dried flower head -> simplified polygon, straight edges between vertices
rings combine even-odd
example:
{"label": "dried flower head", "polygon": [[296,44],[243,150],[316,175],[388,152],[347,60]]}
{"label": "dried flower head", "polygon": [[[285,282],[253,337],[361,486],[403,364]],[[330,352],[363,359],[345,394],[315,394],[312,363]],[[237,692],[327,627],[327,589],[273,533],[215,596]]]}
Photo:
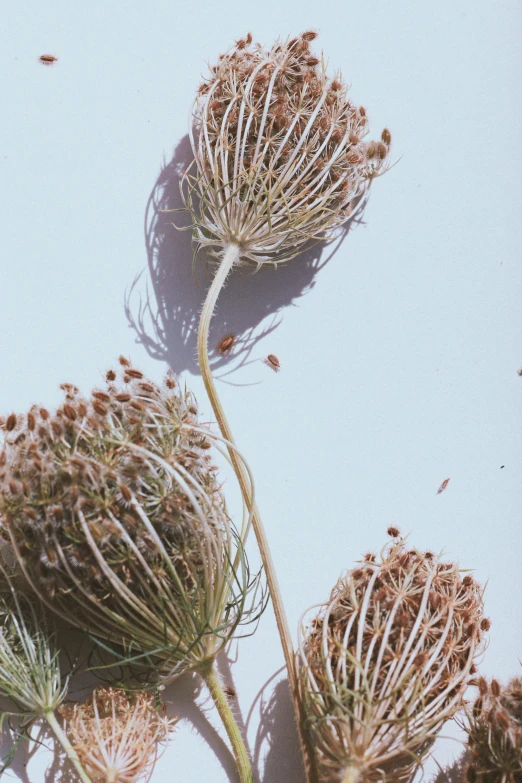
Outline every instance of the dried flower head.
{"label": "dried flower head", "polygon": [[366,562],[340,579],[326,604],[304,632],[299,654],[303,698],[314,745],[324,780],[346,783],[396,783],[409,780],[429,749],[443,723],[459,709],[474,659],[481,649],[482,592],[476,583],[464,585],[457,566],[406,547],[404,540],[391,542],[382,552],[380,561]]}
{"label": "dried flower head", "polygon": [[257,613],[256,580],[250,580],[243,548],[244,529],[240,535],[229,521],[208,447],[210,432],[198,426],[196,405],[191,393],[155,385],[123,359],[119,381],[112,372],[105,388],[94,390],[87,400],[73,386],[64,386],[66,401],[52,414],[31,408],[37,427],[29,428],[26,417],[18,417],[15,429],[5,433],[0,474],[0,520],[4,536],[9,539],[25,577],[45,603],[68,621],[126,650],[127,655],[157,666],[168,677],[212,659],[242,621]]}
{"label": "dried flower head", "polygon": [[373,178],[384,171],[392,136],[386,128],[379,142],[362,141],[369,131],[365,107],[358,107],[348,98],[348,89],[338,72],[332,78],[327,75],[324,60],[312,56],[309,46],[317,34],[308,30],[300,36],[277,41],[270,49],[242,38],[210,67],[210,75],[199,88],[194,104],[191,136],[196,168],[185,176],[185,203],[193,217],[195,238],[198,248],[209,248],[213,256],[231,244],[237,245],[242,263],[275,265],[298,254],[306,241],[319,239],[324,233],[346,223]]}
{"label": "dried flower head", "polygon": [[98,687],[85,704],[63,707],[61,711],[66,722],[66,729],[71,743],[93,783],[136,783],[147,778],[155,762],[158,750],[158,744],[166,741],[169,732],[173,730],[176,720],[167,718],[155,705],[154,695],[138,692],[131,696],[122,690]]}
{"label": "dried flower head", "polygon": [[468,734],[468,747],[470,758],[468,773],[468,779],[482,783],[518,783],[522,778],[522,678],[512,678],[504,688],[495,679],[488,685],[482,677],[479,686],[480,693],[472,708],[467,710],[467,718],[464,726]]}

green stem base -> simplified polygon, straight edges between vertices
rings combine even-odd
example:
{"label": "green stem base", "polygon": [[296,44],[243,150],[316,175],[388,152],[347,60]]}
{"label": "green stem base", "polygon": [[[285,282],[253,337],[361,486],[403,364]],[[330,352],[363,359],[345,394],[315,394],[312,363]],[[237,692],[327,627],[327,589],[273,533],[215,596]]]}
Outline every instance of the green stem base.
{"label": "green stem base", "polygon": [[235,719],[221,684],[213,662],[210,662],[198,670],[205,681],[226,730],[232,746],[238,770],[241,783],[254,783],[254,779],[251,765],[247,750]]}

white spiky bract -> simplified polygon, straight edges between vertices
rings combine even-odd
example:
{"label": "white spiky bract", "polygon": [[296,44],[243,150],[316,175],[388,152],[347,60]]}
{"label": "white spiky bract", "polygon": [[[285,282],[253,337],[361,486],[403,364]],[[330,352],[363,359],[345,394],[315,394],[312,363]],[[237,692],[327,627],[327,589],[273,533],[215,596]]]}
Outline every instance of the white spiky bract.
{"label": "white spiky bract", "polygon": [[327,602],[303,631],[299,654],[302,689],[309,725],[323,780],[334,783],[400,783],[409,781],[429,750],[443,723],[459,709],[477,656],[482,648],[482,629],[490,626],[483,616],[482,591],[470,575],[462,577],[457,565],[445,562],[432,554],[406,548],[404,541],[398,540],[382,551],[380,562],[372,555],[340,579]]}

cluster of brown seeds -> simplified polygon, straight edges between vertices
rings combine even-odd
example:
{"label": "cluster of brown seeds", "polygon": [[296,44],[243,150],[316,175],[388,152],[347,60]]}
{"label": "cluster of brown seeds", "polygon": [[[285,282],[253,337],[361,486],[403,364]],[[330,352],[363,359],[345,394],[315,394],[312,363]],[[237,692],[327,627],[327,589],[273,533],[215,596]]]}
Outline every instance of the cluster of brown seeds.
{"label": "cluster of brown seeds", "polygon": [[64,707],[60,710],[64,718],[69,738],[84,768],[94,783],[136,783],[150,773],[158,751],[158,743],[165,741],[170,731],[174,728],[175,720],[169,720],[156,708],[153,695],[140,692],[131,696],[122,690],[99,687],[84,704]]}
{"label": "cluster of brown seeds", "polygon": [[325,780],[365,783],[372,781],[407,781],[427,752],[443,722],[462,705],[462,695],[475,668],[474,661],[482,646],[482,635],[491,625],[483,616],[482,591],[471,575],[461,576],[457,565],[443,561],[432,553],[408,548],[395,527],[388,530],[395,540],[381,554],[380,561],[370,552],[358,566],[339,580],[328,602],[311,623],[305,633],[300,652],[303,694],[314,743]]}
{"label": "cluster of brown seeds", "polygon": [[[87,400],[73,384],[63,384],[64,402],[54,413],[34,405],[25,416],[12,413],[0,422],[4,435],[0,456],[0,528],[31,585],[49,606],[71,622],[113,642],[144,651],[165,649],[160,657],[168,660],[167,668],[181,661],[185,667],[207,657],[213,621],[224,638],[239,621],[245,595],[235,598],[232,562],[239,544],[228,519],[209,452],[211,436],[197,426],[197,407],[191,394],[180,390],[172,376],[167,376],[163,387],[154,384],[122,357],[120,374],[110,369],[104,387],[95,389]],[[222,611],[228,602],[227,621],[223,624]]]}
{"label": "cluster of brown seeds", "polygon": [[469,737],[468,744],[470,760],[467,772],[467,780],[471,783],[518,783],[522,778],[522,678],[513,678],[504,688],[494,679],[489,683],[481,676],[478,680],[479,695],[468,715],[466,728]]}
{"label": "cluster of brown seeds", "polygon": [[200,85],[194,107],[192,135],[197,175],[187,175],[187,205],[194,217],[197,240],[200,246],[222,248],[232,242],[239,245],[242,258],[255,264],[276,263],[297,254],[305,242],[346,221],[371,180],[380,172],[389,155],[392,134],[385,128],[379,141],[363,141],[369,130],[366,109],[351,103],[340,73],[330,79],[322,61],[311,52],[310,45],[317,33],[309,31],[298,37],[277,41],[269,50],[253,42],[251,34],[241,39],[210,68],[210,77]]}

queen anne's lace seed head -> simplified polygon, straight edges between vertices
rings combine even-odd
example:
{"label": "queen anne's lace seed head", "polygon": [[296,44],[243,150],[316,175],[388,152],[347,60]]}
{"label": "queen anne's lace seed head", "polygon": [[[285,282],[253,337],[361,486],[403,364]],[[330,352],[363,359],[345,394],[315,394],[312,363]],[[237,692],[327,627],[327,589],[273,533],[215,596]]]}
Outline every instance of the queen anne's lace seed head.
{"label": "queen anne's lace seed head", "polygon": [[61,708],[69,738],[84,768],[94,783],[135,783],[146,780],[155,762],[159,743],[164,742],[174,727],[175,720],[166,718],[154,705],[154,695],[138,692],[131,696],[119,689],[98,687],[85,704],[70,706]]}
{"label": "queen anne's lace seed head", "polygon": [[243,261],[257,265],[277,263],[295,256],[307,241],[316,240],[347,221],[374,177],[383,172],[388,163],[391,135],[385,128],[379,141],[364,141],[369,129],[366,110],[349,100],[347,87],[339,73],[329,77],[323,60],[312,55],[309,47],[316,34],[310,30],[298,37],[278,41],[269,49],[253,43],[251,35],[239,40],[210,69],[210,75],[199,87],[193,110],[191,133],[196,169],[185,176],[185,203],[193,217],[197,248],[208,247],[214,255],[231,243],[238,244]]}
{"label": "queen anne's lace seed head", "polygon": [[114,370],[108,371],[106,387],[95,389],[89,398],[82,397],[74,385],[63,384],[65,400],[54,414],[35,406],[24,416],[9,417],[4,425],[4,442],[0,452],[0,520],[3,536],[10,540],[14,554],[32,587],[52,609],[75,625],[126,649],[128,657],[145,655],[167,675],[193,668],[213,657],[228,640],[240,622],[248,619],[255,582],[250,582],[241,539],[228,519],[209,447],[210,432],[198,428],[196,401],[189,392],[182,392],[169,375],[163,388],[148,380],[122,356],[120,379]]}
{"label": "queen anne's lace seed head", "polygon": [[473,705],[468,711],[465,727],[468,733],[469,764],[467,778],[471,783],[518,783],[522,778],[522,678],[511,679],[507,686],[501,686],[495,679],[488,683],[484,678],[478,679],[479,695]]}
{"label": "queen anne's lace seed head", "polygon": [[470,575],[461,578],[458,566],[427,553],[407,548],[403,539],[396,539],[381,554],[380,561],[372,555],[340,579],[326,604],[305,630],[299,653],[303,698],[323,780],[335,783],[397,783],[410,780],[418,764],[429,750],[442,724],[462,706],[462,697],[482,644],[482,591]]}

